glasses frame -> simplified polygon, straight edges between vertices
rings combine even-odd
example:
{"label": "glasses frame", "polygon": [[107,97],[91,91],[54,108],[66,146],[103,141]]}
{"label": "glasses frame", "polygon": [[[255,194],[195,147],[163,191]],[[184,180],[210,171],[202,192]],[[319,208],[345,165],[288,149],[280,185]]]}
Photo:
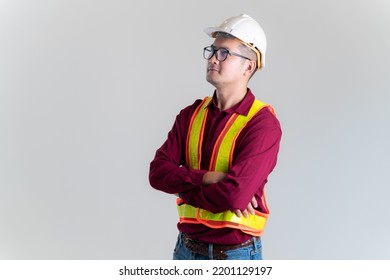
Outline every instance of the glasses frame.
{"label": "glasses frame", "polygon": [[[228,55],[232,55],[235,56],[251,61],[251,59],[235,52],[234,52],[222,47],[220,48],[216,48],[212,45],[205,47],[204,48],[203,52],[203,56],[206,60],[210,60],[215,54],[217,60],[221,62],[225,61],[227,59]],[[221,50],[221,49],[226,51],[227,54],[225,58],[221,60],[218,55],[218,51]],[[207,49],[208,52],[209,50],[211,54],[212,53],[210,57],[208,59],[205,54]]]}

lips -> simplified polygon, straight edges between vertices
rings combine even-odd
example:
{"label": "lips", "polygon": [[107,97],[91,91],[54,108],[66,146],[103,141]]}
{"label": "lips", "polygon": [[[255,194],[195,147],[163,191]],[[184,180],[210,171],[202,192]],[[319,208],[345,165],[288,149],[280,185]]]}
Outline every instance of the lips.
{"label": "lips", "polygon": [[213,71],[219,72],[219,69],[218,68],[213,66],[209,66],[207,69],[208,72]]}

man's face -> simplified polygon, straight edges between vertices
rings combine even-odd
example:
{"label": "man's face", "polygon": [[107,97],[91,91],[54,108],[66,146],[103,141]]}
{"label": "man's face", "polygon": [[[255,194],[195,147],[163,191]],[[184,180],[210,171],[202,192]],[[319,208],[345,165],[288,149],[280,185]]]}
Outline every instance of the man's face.
{"label": "man's face", "polygon": [[[206,80],[210,83],[216,87],[219,87],[240,82],[246,81],[247,78],[243,75],[247,66],[248,60],[234,55],[228,55],[225,61],[221,61],[217,60],[215,53],[207,62]],[[241,43],[238,41],[233,39],[221,37],[217,37],[212,45],[215,49],[224,48],[228,50],[236,53],[241,54],[239,47]]]}

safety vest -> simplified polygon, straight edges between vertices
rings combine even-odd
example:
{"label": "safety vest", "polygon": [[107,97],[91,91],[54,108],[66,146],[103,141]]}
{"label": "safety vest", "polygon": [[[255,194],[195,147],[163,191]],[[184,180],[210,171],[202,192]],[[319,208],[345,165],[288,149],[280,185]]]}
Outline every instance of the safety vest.
{"label": "safety vest", "polygon": [[[269,213],[264,195],[262,199],[266,209],[266,214],[255,210],[255,214],[250,214],[247,218],[243,216],[239,217],[230,210],[224,212],[216,213],[189,205],[184,203],[182,199],[178,198],[176,202],[179,216],[179,223],[203,224],[211,228],[233,228],[238,229],[253,236],[260,236],[263,232]],[[264,107],[268,106],[273,114],[273,108],[259,100],[255,100],[246,116],[235,113],[230,117],[222,131],[218,137],[213,148],[209,169],[213,171],[219,171],[227,173],[232,166],[234,149],[236,140],[242,130],[255,114]],[[206,97],[196,109],[191,118],[187,135],[186,144],[186,162],[189,167],[196,170],[200,170],[202,152],[201,150],[208,111],[208,105],[213,97]]]}

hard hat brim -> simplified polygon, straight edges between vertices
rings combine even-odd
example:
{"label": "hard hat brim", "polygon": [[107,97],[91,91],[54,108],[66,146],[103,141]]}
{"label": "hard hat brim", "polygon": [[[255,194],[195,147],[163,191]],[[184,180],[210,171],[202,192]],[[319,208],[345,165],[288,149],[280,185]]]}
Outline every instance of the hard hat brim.
{"label": "hard hat brim", "polygon": [[235,37],[235,36],[227,32],[223,29],[218,27],[209,27],[205,29],[204,28],[204,32],[209,36],[212,38],[215,38],[214,34],[218,32],[221,32],[226,33]]}

